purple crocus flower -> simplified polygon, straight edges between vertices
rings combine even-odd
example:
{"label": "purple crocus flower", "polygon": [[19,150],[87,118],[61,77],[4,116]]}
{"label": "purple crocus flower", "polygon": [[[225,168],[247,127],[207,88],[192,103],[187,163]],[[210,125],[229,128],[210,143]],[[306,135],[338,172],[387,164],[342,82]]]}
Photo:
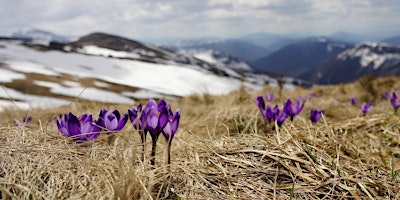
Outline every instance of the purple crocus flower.
{"label": "purple crocus flower", "polygon": [[349,103],[353,105],[355,105],[357,101],[358,100],[354,97],[350,98],[349,99]]}
{"label": "purple crocus flower", "polygon": [[387,99],[389,98],[389,93],[386,91],[381,94],[381,98],[386,100]]}
{"label": "purple crocus flower", "polygon": [[362,112],[364,115],[365,116],[370,110],[372,106],[372,104],[366,103],[364,102],[360,104],[360,109],[361,107]]}
{"label": "purple crocus flower", "polygon": [[22,120],[16,119],[14,121],[15,126],[22,127],[28,127],[32,120],[32,117],[28,116],[25,116]]}
{"label": "purple crocus flower", "polygon": [[157,104],[155,100],[151,99],[150,99],[144,108],[141,116],[141,120],[143,123],[143,125],[145,133],[149,132],[152,139],[152,143],[151,164],[153,165],[155,164],[156,144],[159,136],[165,127],[169,120],[169,114],[167,108],[167,104],[164,100],[160,100],[158,104]]}
{"label": "purple crocus flower", "polygon": [[169,120],[164,128],[162,132],[164,136],[167,141],[171,142],[175,134],[176,133],[179,126],[180,118],[180,111],[179,109],[174,113],[176,114],[169,115]]}
{"label": "purple crocus flower", "polygon": [[56,121],[57,126],[62,135],[66,136],[67,137],[71,137],[75,142],[80,143],[89,140],[94,140],[100,135],[101,129],[99,125],[98,121],[92,119],[92,115],[86,114],[81,115],[80,117],[76,117],[73,113],[70,112],[69,114],[65,114],[59,117],[59,119],[55,119]]}
{"label": "purple crocus flower", "polygon": [[283,109],[286,114],[290,117],[291,121],[293,121],[295,115],[299,114],[303,109],[304,107],[304,101],[300,106],[300,99],[297,99],[294,104],[292,103],[291,99],[289,99],[284,103],[284,107]]}
{"label": "purple crocus flower", "polygon": [[165,101],[166,100],[159,100],[161,101],[157,104],[155,100],[151,99],[150,99],[147,104],[143,110],[141,118],[142,123],[143,121],[144,129],[145,131],[149,132],[152,138],[158,138],[158,137],[161,133],[163,129],[166,125],[168,121],[168,111],[166,107],[167,105]]}
{"label": "purple crocus flower", "polygon": [[145,155],[146,136],[147,132],[144,131],[144,123],[140,117],[139,115],[142,111],[142,104],[140,104],[136,107],[132,107],[131,109],[128,109],[128,112],[129,118],[134,127],[138,132],[141,138],[142,144],[142,155],[141,159],[143,163]]}
{"label": "purple crocus flower", "polygon": [[255,100],[254,98],[254,102],[258,107],[260,111],[263,116],[264,117],[266,107],[265,102],[262,96],[258,96]]}
{"label": "purple crocus flower", "polygon": [[310,119],[313,124],[316,124],[322,116],[323,110],[321,110],[311,109],[310,114]]}
{"label": "purple crocus flower", "polygon": [[132,107],[131,109],[128,109],[128,114],[129,118],[135,129],[139,131],[143,129],[143,123],[140,119],[139,117],[139,113],[142,112],[142,104],[140,104],[136,107]]}
{"label": "purple crocus flower", "polygon": [[178,108],[174,115],[169,107],[168,106],[169,116],[169,120],[164,128],[162,132],[164,136],[168,143],[168,151],[167,164],[170,164],[170,152],[171,148],[172,140],[176,133],[178,129],[180,120],[180,111]]}
{"label": "purple crocus flower", "polygon": [[281,110],[278,109],[276,113],[275,114],[275,120],[277,123],[278,127],[281,127],[285,120],[289,117],[288,115],[283,109]]}
{"label": "purple crocus flower", "polygon": [[390,100],[391,103],[395,110],[396,113],[397,111],[400,106],[400,102],[398,97],[396,93],[397,92],[393,92],[391,97]]}
{"label": "purple crocus flower", "polygon": [[270,93],[266,95],[266,100],[269,101],[273,101],[274,99],[274,94],[272,93]]}
{"label": "purple crocus flower", "polygon": [[265,109],[265,111],[263,115],[265,119],[267,119],[270,124],[274,119],[274,116],[276,111],[273,110],[270,105],[267,105]]}
{"label": "purple crocus flower", "polygon": [[126,125],[128,118],[128,113],[126,113],[121,117],[120,113],[117,109],[112,112],[108,111],[108,110],[109,109],[105,108],[104,109],[100,111],[98,120],[101,127],[106,130],[107,134],[109,135],[108,142],[110,145],[115,135],[114,134],[114,133],[119,131]]}

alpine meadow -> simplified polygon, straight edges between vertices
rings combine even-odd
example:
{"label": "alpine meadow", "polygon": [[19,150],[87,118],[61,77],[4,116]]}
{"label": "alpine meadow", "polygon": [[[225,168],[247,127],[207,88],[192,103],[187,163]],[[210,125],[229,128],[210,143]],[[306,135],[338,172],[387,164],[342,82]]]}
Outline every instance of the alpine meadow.
{"label": "alpine meadow", "polygon": [[[20,109],[11,107],[1,112],[0,137],[0,196],[4,199],[400,199],[400,113],[396,110],[400,105],[398,98],[400,85],[399,77],[376,78],[369,75],[351,83],[329,86],[314,86],[307,88],[286,89],[278,86],[266,86],[256,91],[248,91],[243,88],[223,95],[204,94],[153,100],[143,99],[131,104],[111,104],[82,100],[77,97],[72,104],[49,108]],[[287,115],[281,123],[282,115]]]}

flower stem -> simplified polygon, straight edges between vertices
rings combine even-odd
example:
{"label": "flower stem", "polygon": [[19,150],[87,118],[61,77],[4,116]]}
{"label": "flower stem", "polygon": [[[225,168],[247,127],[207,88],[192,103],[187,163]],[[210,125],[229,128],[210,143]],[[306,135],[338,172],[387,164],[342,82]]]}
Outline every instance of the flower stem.
{"label": "flower stem", "polygon": [[145,153],[146,137],[146,132],[145,132],[142,130],[140,130],[139,133],[141,138],[142,144],[142,150],[141,161],[144,162],[145,158]]}
{"label": "flower stem", "polygon": [[151,165],[153,165],[154,167],[155,163],[156,147],[158,136],[153,137],[152,135],[152,148],[151,157],[151,161],[150,159]]}
{"label": "flower stem", "polygon": [[168,147],[167,152],[167,164],[169,165],[171,162],[171,143],[169,143],[167,149]]}
{"label": "flower stem", "polygon": [[114,133],[109,133],[108,136],[108,145],[112,145],[111,144],[113,141],[115,137]]}

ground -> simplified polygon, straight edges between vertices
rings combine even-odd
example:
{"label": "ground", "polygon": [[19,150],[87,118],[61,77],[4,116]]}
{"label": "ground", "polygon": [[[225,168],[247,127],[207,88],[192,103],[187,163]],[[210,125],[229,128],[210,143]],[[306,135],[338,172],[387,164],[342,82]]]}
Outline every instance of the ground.
{"label": "ground", "polygon": [[[101,108],[117,109],[124,112],[129,108],[139,105],[113,105],[85,102],[58,108],[34,110],[7,110],[1,114],[0,135],[0,191],[3,199],[205,199],[400,199],[400,181],[400,113],[395,113],[389,100],[381,98],[380,94],[386,91],[391,92],[400,87],[400,79],[396,77],[376,79],[368,76],[354,83],[331,86],[317,86],[307,89],[301,88],[280,91],[279,87],[265,87],[262,91],[248,92],[241,90],[223,96],[197,95],[168,100],[174,110],[180,107],[182,120],[177,134],[172,143],[172,161],[170,165],[165,164],[165,138],[159,137],[155,166],[149,164],[151,140],[148,136],[145,162],[141,161],[141,144],[139,136],[130,123],[118,134],[112,145],[107,145],[107,137],[103,133],[97,141],[79,145],[60,135],[53,120],[54,116],[72,111],[77,114],[91,113],[97,116]],[[278,96],[271,104],[280,104],[288,98],[294,99],[314,94],[312,98],[306,101],[304,110],[292,121],[288,120],[279,128],[265,121],[253,101],[259,95],[265,95],[271,91]],[[21,118],[26,115],[33,116],[33,121],[29,127],[15,127],[12,122],[14,118]],[[312,108],[325,110],[323,118],[315,124],[310,123],[309,112]],[[362,102],[371,102],[374,106],[364,117],[358,105]],[[358,101],[355,107],[347,101],[351,97],[356,97]]]}

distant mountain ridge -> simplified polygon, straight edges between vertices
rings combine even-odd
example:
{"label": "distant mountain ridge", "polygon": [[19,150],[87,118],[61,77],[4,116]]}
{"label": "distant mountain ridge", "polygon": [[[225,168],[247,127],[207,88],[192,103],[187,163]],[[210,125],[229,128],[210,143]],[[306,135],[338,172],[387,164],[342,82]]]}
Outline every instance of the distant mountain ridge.
{"label": "distant mountain ridge", "polygon": [[350,45],[345,43],[339,42],[334,41],[324,37],[312,37],[297,43],[289,45],[265,57],[260,59],[253,63],[253,64],[259,72],[273,72],[282,74],[287,76],[298,77],[302,77],[302,74],[304,74],[311,70],[315,69],[331,58],[334,57],[344,50],[350,47]]}
{"label": "distant mountain ridge", "polygon": [[383,43],[387,43],[388,44],[400,46],[400,35],[398,36],[396,36],[384,39],[385,40],[382,40]]}
{"label": "distant mountain ridge", "polygon": [[325,63],[313,72],[308,72],[309,80],[315,82],[323,84],[335,84],[347,82],[350,82],[367,75],[372,75],[380,77],[383,76],[400,75],[400,47],[381,43],[364,42],[358,44],[352,48],[347,49]]}
{"label": "distant mountain ridge", "polygon": [[28,29],[24,29],[14,32],[11,36],[11,38],[26,40],[28,40],[36,43],[40,43],[47,44],[50,42],[66,43],[72,40],[70,38],[52,33],[51,32],[38,29],[30,28],[26,28]]}
{"label": "distant mountain ridge", "polygon": [[235,57],[249,63],[269,53],[269,50],[253,44],[248,42],[236,39],[219,40],[215,39],[216,40],[189,41],[185,41],[173,44],[172,43],[165,45],[168,49],[169,48],[176,50],[198,50],[205,51],[210,50]]}

